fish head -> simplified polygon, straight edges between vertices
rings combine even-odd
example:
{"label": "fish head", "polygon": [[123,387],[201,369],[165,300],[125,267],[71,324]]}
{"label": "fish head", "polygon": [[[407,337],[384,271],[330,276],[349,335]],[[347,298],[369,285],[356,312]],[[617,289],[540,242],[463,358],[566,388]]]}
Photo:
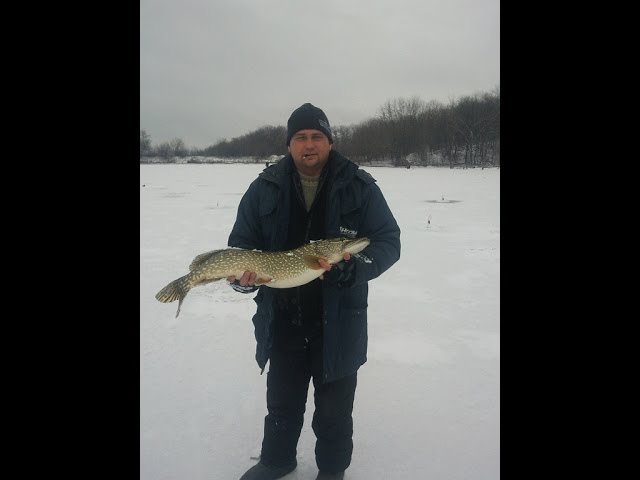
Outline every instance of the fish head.
{"label": "fish head", "polygon": [[340,237],[331,239],[321,240],[314,242],[314,246],[316,250],[317,255],[327,259],[328,263],[333,264],[337,263],[343,259],[343,254],[346,253],[354,254],[360,252],[369,245],[370,241],[368,238],[364,237],[352,239],[350,238]]}

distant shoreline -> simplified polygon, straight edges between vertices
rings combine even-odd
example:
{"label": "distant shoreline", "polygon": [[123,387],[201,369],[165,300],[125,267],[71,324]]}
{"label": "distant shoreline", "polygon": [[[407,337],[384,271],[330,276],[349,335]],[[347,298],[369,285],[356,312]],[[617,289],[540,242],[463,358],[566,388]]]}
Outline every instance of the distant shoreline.
{"label": "distant shoreline", "polygon": [[[278,162],[281,157],[275,156],[268,158],[256,158],[250,157],[230,158],[192,156],[188,157],[171,157],[167,159],[159,157],[145,157],[140,159],[140,165],[199,165],[222,164],[258,164],[267,166]],[[489,164],[481,165],[466,165],[463,163],[457,163],[452,166],[448,163],[436,162],[432,164],[423,165],[419,164],[401,165],[394,165],[393,161],[389,160],[374,160],[370,161],[353,162],[361,166],[366,167],[368,166],[402,168],[443,168],[452,169],[498,168],[499,170],[500,165]]]}

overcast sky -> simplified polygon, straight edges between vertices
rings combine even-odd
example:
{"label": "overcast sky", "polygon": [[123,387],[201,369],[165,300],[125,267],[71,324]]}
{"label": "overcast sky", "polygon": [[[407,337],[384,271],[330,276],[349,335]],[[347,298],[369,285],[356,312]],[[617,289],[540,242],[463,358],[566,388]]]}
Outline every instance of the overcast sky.
{"label": "overcast sky", "polygon": [[500,15],[499,0],[283,0],[140,0],[140,128],[147,131],[154,145],[177,137],[183,139],[188,147],[204,148],[224,138],[231,139],[266,125],[285,125],[289,114],[304,102],[311,102],[324,110],[332,126],[353,124],[374,117],[383,103],[390,99],[417,96],[426,101],[437,100],[447,103],[450,99],[479,92],[487,92],[500,85]]}

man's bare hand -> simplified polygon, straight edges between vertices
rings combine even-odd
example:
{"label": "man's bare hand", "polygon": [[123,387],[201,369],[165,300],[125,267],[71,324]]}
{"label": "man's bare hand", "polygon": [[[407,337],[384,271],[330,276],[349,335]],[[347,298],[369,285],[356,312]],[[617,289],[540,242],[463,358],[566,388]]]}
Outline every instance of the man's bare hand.
{"label": "man's bare hand", "polygon": [[[320,258],[318,262],[324,270],[327,271],[331,270],[332,266],[332,265]],[[343,255],[343,260],[348,261],[351,257],[350,253],[346,252]],[[324,279],[323,275],[320,275],[319,279],[323,280]]]}
{"label": "man's bare hand", "polygon": [[[254,272],[245,271],[239,281],[240,285],[243,286],[250,285],[254,285],[256,280],[257,274]],[[228,279],[226,280],[232,283],[236,280],[236,276],[230,276],[226,278]]]}

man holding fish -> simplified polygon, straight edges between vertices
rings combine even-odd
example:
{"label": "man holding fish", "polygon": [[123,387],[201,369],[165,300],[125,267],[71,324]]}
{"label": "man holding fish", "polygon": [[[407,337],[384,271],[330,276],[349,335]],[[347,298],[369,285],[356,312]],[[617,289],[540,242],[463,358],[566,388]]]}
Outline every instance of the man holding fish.
{"label": "man holding fish", "polygon": [[351,462],[353,447],[353,405],[359,368],[367,359],[367,311],[368,283],[390,268],[400,258],[400,229],[380,189],[371,175],[333,149],[333,138],[329,121],[322,110],[306,102],[291,114],[287,124],[288,154],[277,163],[266,168],[249,186],[239,205],[236,220],[228,241],[230,247],[271,252],[289,251],[314,241],[343,237],[347,239],[366,238],[353,255],[343,249],[343,260],[333,265],[319,257],[305,257],[309,266],[323,273],[307,283],[289,288],[268,288],[268,280],[249,270],[227,278],[235,290],[246,293],[259,289],[255,299],[257,310],[253,318],[257,344],[255,359],[262,370],[269,364],[267,383],[267,409],[260,461],[242,476],[240,480],[274,480],[284,476],[297,467],[296,450],[303,422],[309,382],[313,379],[315,407],[312,424],[316,439],[315,456],[319,472],[316,480],[342,479]]}

